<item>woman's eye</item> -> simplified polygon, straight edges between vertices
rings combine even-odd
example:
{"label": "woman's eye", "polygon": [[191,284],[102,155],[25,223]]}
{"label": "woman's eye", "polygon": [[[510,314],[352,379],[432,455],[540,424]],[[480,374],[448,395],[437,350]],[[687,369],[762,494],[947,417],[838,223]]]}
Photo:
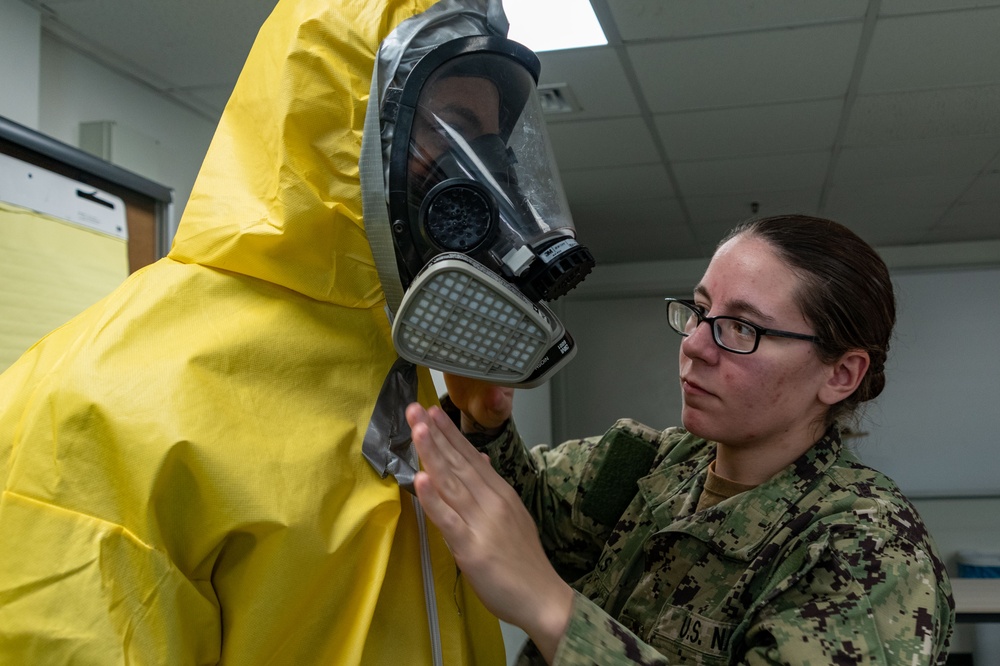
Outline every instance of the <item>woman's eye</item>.
{"label": "woman's eye", "polygon": [[755,335],[755,330],[750,324],[736,320],[731,321],[733,332],[737,335],[746,338],[753,338]]}

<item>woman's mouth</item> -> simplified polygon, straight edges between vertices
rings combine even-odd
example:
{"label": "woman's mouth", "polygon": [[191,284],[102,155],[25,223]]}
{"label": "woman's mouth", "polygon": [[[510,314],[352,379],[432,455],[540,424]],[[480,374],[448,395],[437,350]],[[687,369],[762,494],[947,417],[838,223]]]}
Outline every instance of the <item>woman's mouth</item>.
{"label": "woman's mouth", "polygon": [[681,377],[681,386],[683,393],[691,395],[711,395],[713,394],[697,383],[686,377]]}

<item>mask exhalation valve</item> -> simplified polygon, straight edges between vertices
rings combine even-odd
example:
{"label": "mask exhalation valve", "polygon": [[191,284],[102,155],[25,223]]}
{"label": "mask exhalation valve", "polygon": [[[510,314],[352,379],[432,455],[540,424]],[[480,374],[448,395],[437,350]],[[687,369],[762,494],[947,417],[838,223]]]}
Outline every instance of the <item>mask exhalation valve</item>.
{"label": "mask exhalation valve", "polygon": [[523,290],[528,297],[537,300],[552,301],[566,294],[580,283],[592,270],[596,263],[591,252],[574,239],[562,239],[541,252],[522,277],[524,285]]}

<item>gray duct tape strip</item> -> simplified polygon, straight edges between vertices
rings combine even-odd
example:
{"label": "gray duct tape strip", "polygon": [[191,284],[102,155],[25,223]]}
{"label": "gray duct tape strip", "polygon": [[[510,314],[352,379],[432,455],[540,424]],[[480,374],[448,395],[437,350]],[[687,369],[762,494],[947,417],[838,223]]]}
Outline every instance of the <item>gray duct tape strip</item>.
{"label": "gray duct tape strip", "polygon": [[412,443],[410,427],[405,418],[405,409],[411,403],[416,401],[418,380],[415,365],[403,359],[397,359],[387,374],[375,405],[362,445],[362,453],[382,478],[391,473],[400,486],[412,493],[415,475],[419,468],[419,461]]}
{"label": "gray duct tape strip", "polygon": [[370,94],[367,106],[359,164],[365,232],[371,248],[381,284],[391,316],[395,315],[403,296],[403,290],[397,267],[385,192],[385,177],[383,168],[379,119],[377,73],[373,73]]}
{"label": "gray duct tape strip", "polygon": [[502,37],[506,37],[509,31],[509,22],[504,11],[501,0],[489,0],[487,12],[488,28],[494,34]]}

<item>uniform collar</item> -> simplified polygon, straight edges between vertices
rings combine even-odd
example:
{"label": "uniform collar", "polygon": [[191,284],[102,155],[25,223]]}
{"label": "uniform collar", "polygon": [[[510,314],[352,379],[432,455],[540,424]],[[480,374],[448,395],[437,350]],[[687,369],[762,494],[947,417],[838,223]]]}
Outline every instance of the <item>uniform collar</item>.
{"label": "uniform collar", "polygon": [[697,498],[703,488],[709,465],[715,456],[715,446],[710,444],[702,454],[671,464],[669,459],[652,473],[639,481],[640,492],[651,507],[655,523],[660,531],[685,533],[707,543],[722,555],[741,560],[751,560],[778,528],[785,525],[794,530],[796,522],[808,522],[812,516],[799,510],[802,499],[840,456],[842,448],[839,432],[832,426],[817,442],[798,459],[760,486],[726,500],[711,508],[695,513]]}

